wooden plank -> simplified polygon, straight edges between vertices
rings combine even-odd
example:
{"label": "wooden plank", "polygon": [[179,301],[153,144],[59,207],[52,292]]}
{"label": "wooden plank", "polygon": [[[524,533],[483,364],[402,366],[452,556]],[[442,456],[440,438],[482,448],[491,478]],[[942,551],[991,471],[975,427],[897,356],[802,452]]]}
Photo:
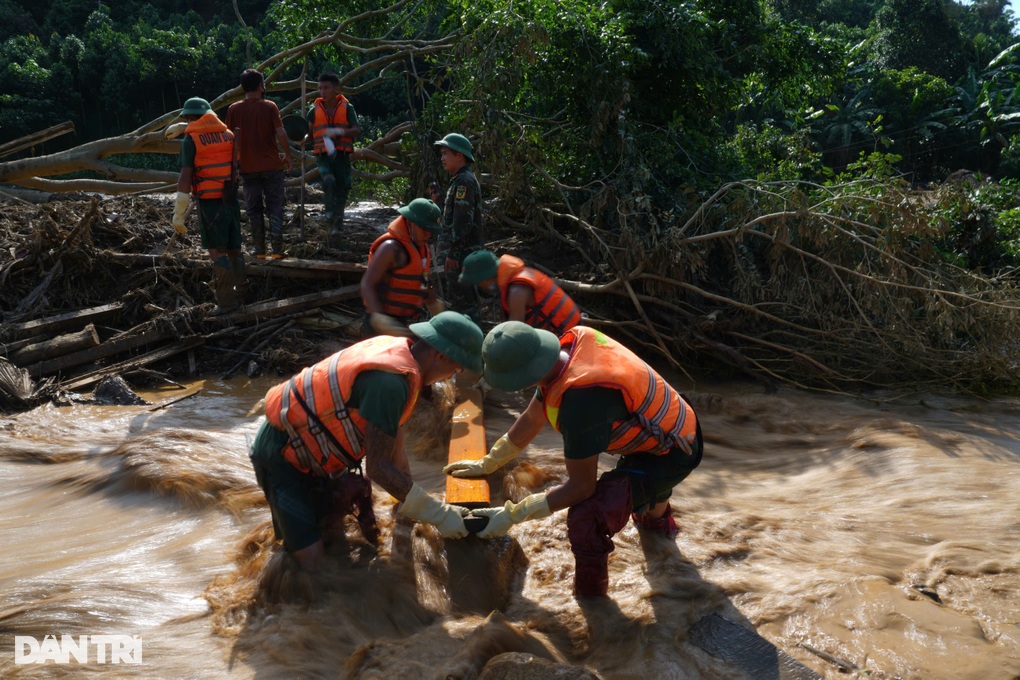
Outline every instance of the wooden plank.
{"label": "wooden plank", "polygon": [[220,322],[224,324],[231,324],[279,317],[291,313],[313,309],[360,296],[360,291],[358,283],[343,287],[296,297],[273,300],[268,302],[246,305],[232,312],[215,317],[207,317],[206,322]]}
{"label": "wooden plank", "polygon": [[52,335],[59,331],[84,327],[87,323],[99,321],[114,316],[124,308],[124,303],[113,303],[95,307],[81,309],[31,321],[10,325],[10,331],[14,337],[20,337],[38,334]]}
{"label": "wooden plank", "polygon": [[107,376],[130,371],[164,359],[181,352],[187,351],[201,345],[206,341],[206,337],[199,335],[195,335],[168,346],[157,349],[145,354],[66,381],[60,384],[59,387],[66,390],[73,390],[90,385]]}
{"label": "wooden plank", "polygon": [[[290,278],[338,278],[344,276],[361,278],[367,268],[367,263],[357,263],[290,258],[276,259],[261,259],[245,257],[245,265],[249,274],[259,276],[280,276]],[[206,269],[211,267],[210,260],[184,257],[172,251],[146,254],[103,252],[104,259],[123,266],[134,267],[154,267],[166,264],[175,264],[182,263],[194,269]]]}
{"label": "wooden plank", "polygon": [[27,367],[31,375],[35,377],[50,375],[69,368],[101,359],[123,352],[129,351],[145,345],[165,340],[173,335],[172,331],[156,329],[146,332],[109,340],[94,347],[78,351],[34,364]]}
{"label": "wooden plank", "polygon": [[[487,454],[482,406],[482,392],[475,388],[460,388],[458,401],[453,410],[451,437],[447,461],[452,462],[465,459],[478,460]],[[459,478],[447,474],[446,481],[446,502],[469,508],[477,508],[488,507],[490,503],[490,492],[487,478]]]}

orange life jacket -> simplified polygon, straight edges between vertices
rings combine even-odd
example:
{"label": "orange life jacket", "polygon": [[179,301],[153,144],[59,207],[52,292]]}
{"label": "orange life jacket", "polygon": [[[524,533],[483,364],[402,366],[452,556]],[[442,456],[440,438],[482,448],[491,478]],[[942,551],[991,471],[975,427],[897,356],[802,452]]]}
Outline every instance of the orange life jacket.
{"label": "orange life jacket", "polygon": [[[288,433],[289,441],[283,450],[284,457],[300,471],[318,476],[335,476],[349,467],[356,466],[364,456],[364,441],[367,423],[357,409],[346,407],[355,381],[360,373],[370,370],[380,370],[407,376],[411,393],[399,421],[402,426],[412,415],[422,384],[421,370],[410,351],[412,339],[387,336],[378,336],[361,341],[303,370],[291,379],[270,389],[265,398],[266,419],[275,427]],[[316,418],[308,418],[308,411],[313,412]]]}
{"label": "orange life jacket", "polygon": [[395,240],[403,246],[409,260],[405,266],[393,269],[388,273],[388,277],[379,287],[379,292],[383,306],[383,312],[404,321],[422,319],[428,293],[428,279],[431,269],[431,254],[427,243],[415,244],[411,239],[410,226],[405,217],[400,215],[388,225],[387,232],[375,239],[369,250],[369,263],[378,248],[387,240]]}
{"label": "orange life jacket", "polygon": [[[349,101],[340,93],[337,97],[337,105],[331,118],[326,112],[323,98],[317,98],[314,103],[314,119],[312,127],[312,132],[314,143],[314,154],[319,155],[325,153],[325,149],[323,133],[327,128],[348,127],[347,105]],[[333,137],[333,142],[338,150],[350,154],[354,149],[352,137],[345,137],[337,138]]]}
{"label": "orange life jacket", "polygon": [[697,419],[691,406],[648,365],[626,347],[597,330],[578,325],[564,334],[560,340],[561,348],[569,353],[570,359],[554,382],[541,390],[548,422],[558,431],[559,408],[565,391],[572,388],[607,387],[620,390],[631,417],[614,423],[607,452],[623,455],[640,451],[662,456],[683,440],[696,435]]}
{"label": "orange life jacket", "polygon": [[504,315],[507,319],[509,315],[508,297],[511,284],[525,285],[533,290],[534,305],[527,307],[524,322],[533,327],[548,330],[559,336],[580,322],[581,314],[577,305],[552,279],[540,271],[526,266],[521,259],[507,254],[500,256],[497,267],[497,281]]}
{"label": "orange life jacket", "polygon": [[210,112],[189,123],[185,131],[195,143],[196,150],[192,180],[192,194],[199,199],[214,199],[223,197],[223,185],[233,177],[234,135],[214,113]]}

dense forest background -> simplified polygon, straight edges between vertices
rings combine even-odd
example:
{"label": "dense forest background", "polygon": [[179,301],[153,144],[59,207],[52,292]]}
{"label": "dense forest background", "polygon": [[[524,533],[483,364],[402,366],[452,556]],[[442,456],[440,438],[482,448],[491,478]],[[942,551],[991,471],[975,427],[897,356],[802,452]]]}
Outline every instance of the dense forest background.
{"label": "dense forest background", "polygon": [[[293,83],[327,69],[339,71],[362,119],[366,143],[405,123],[402,141],[410,169],[392,182],[403,195],[420,195],[436,166],[430,143],[452,129],[467,132],[475,142],[493,223],[544,236],[571,253],[582,267],[558,271],[591,309],[666,358],[705,355],[760,375],[814,385],[894,384],[907,377],[972,389],[1016,389],[1020,382],[1015,355],[1016,275],[1020,250],[1020,51],[1015,20],[1005,0],[687,0],[397,0],[355,0],[342,6],[308,0],[162,1],[0,0],[0,144],[69,119],[76,131],[25,152],[37,156],[128,131],[174,111],[191,95],[214,99],[237,85],[240,70],[272,58],[273,81]],[[119,160],[173,170],[171,153]],[[294,103],[295,89],[275,90],[269,93],[283,106]],[[356,192],[378,191],[378,183],[360,182]],[[279,59],[300,44],[300,58]]]}

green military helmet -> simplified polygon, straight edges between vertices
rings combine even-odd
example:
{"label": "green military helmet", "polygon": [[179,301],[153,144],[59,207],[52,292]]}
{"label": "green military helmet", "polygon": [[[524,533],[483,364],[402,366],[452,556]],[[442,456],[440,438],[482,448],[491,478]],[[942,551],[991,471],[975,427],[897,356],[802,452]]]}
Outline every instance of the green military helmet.
{"label": "green military helmet", "polygon": [[184,105],[180,115],[196,115],[200,116],[211,112],[212,109],[208,101],[202,98],[194,97],[187,100]]}
{"label": "green military helmet", "polygon": [[412,333],[426,342],[430,346],[462,367],[476,373],[482,373],[481,351],[483,336],[482,331],[469,317],[458,312],[444,311],[429,319],[429,321],[410,324],[409,328]]}
{"label": "green military helmet", "polygon": [[398,208],[398,212],[409,221],[426,230],[433,233],[438,232],[441,226],[440,221],[442,213],[439,207],[431,200],[423,198],[418,198],[411,201],[408,205]]}
{"label": "green military helmet", "polygon": [[492,387],[506,391],[515,391],[535,385],[553,368],[560,354],[560,340],[551,332],[534,328],[520,321],[507,321],[496,326],[486,336],[482,344],[483,378]]}
{"label": "green military helmet", "polygon": [[474,163],[473,148],[471,142],[463,135],[456,133],[451,133],[446,135],[443,139],[433,143],[437,146],[444,146],[462,154],[470,161]]}
{"label": "green military helmet", "polygon": [[498,269],[498,259],[494,253],[486,250],[481,250],[470,253],[463,261],[461,274],[457,280],[464,285],[476,285],[482,282],[496,277]]}

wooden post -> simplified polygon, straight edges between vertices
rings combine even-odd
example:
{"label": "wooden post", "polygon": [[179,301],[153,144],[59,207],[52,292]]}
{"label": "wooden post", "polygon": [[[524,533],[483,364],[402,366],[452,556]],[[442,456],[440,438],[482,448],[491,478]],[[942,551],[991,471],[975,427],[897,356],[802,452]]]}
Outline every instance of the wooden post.
{"label": "wooden post", "polygon": [[[461,389],[459,391],[459,398],[454,408],[450,445],[448,455],[449,462],[465,459],[477,460],[483,457],[487,452],[482,407],[482,392],[475,388]],[[490,492],[488,482],[485,478],[459,478],[447,474],[446,481],[446,502],[469,508],[477,508],[488,507],[490,503]]]}

